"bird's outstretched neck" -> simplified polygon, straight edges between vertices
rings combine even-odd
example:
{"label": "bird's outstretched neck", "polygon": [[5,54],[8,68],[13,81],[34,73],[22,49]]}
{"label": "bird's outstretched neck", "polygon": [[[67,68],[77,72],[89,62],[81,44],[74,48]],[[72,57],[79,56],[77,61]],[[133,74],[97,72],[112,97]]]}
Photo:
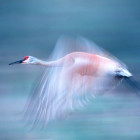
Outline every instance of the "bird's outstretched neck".
{"label": "bird's outstretched neck", "polygon": [[38,65],[40,65],[48,67],[62,67],[63,65],[62,60],[52,61],[44,61],[40,60],[38,63]]}
{"label": "bird's outstretched neck", "polygon": [[67,55],[63,57],[54,61],[45,61],[39,60],[38,63],[40,65],[50,67],[58,67],[69,66],[73,64],[75,63],[73,62],[75,62],[73,57],[70,56],[72,55]]}

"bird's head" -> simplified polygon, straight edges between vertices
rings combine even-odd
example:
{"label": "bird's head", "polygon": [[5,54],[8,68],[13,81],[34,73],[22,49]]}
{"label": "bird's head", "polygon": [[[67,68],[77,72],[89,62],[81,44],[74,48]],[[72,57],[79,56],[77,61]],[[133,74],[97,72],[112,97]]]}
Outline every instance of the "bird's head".
{"label": "bird's head", "polygon": [[39,63],[39,59],[36,58],[32,56],[26,56],[26,57],[20,60],[10,63],[9,65],[18,64],[38,64]]}

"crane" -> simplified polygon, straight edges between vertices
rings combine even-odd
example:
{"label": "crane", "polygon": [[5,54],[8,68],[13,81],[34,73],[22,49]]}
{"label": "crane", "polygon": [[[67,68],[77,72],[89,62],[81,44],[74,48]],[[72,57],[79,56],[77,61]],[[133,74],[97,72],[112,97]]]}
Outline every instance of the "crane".
{"label": "crane", "polygon": [[[27,56],[21,60],[10,63],[9,65],[18,64],[28,64],[42,66],[46,67],[47,71],[44,75],[37,89],[35,90],[36,94],[33,94],[28,103],[27,102],[26,118],[32,118],[34,124],[38,123],[41,119],[44,123],[45,126],[48,122],[57,118],[63,118],[67,116],[69,112],[84,105],[88,102],[90,97],[94,97],[101,93],[106,93],[107,91],[112,89],[118,85],[122,79],[131,79],[132,75],[124,64],[116,58],[112,56],[107,52],[99,47],[94,43],[89,41],[81,36],[77,39],[73,39],[65,37],[61,37],[57,42],[52,58],[55,60],[49,61],[44,61],[32,56]],[[132,80],[131,82],[133,86],[137,87]]]}

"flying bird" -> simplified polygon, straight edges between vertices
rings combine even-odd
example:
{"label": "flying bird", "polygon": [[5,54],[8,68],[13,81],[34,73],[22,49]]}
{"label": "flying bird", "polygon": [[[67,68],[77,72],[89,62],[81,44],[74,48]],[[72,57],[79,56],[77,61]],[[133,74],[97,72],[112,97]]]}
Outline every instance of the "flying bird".
{"label": "flying bird", "polygon": [[[90,98],[102,93],[106,93],[107,91],[112,89],[118,85],[123,79],[131,79],[132,75],[124,64],[116,58],[98,46],[94,43],[82,37],[77,37],[79,38],[74,39],[67,37],[61,37],[57,42],[56,46],[53,53],[51,57],[52,61],[44,61],[32,56],[27,56],[21,60],[10,63],[9,65],[18,64],[30,64],[35,65],[42,66],[46,67],[46,71],[41,80],[37,88],[31,96],[27,104],[27,108],[25,113],[25,117],[29,120],[36,124],[41,121],[44,126],[50,121],[59,118],[63,118],[67,116],[71,111],[84,105],[88,102]],[[131,83],[135,83],[132,80]]]}

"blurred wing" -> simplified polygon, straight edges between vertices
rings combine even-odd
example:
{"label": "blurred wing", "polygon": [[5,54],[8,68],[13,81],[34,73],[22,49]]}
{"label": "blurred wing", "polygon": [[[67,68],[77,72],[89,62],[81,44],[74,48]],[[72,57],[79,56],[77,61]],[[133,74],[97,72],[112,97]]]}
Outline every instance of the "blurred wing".
{"label": "blurred wing", "polygon": [[[110,59],[119,63],[124,67],[126,67],[126,65],[118,59],[102,48],[95,43],[90,41],[83,37],[78,37],[77,40],[77,46],[79,46],[79,48],[83,48],[83,50],[90,53],[99,55]],[[87,47],[87,51],[86,49]]]}
{"label": "blurred wing", "polygon": [[[85,79],[81,76],[77,75],[71,75],[71,73],[69,73],[69,69],[57,68],[51,68],[51,70],[47,71],[44,75],[36,91],[35,91],[27,104],[27,109],[25,113],[25,117],[31,124],[32,122],[34,127],[38,122],[42,121],[43,125],[45,126],[48,122],[57,118],[62,119],[68,115],[68,113],[77,107],[81,106],[86,103],[87,100],[85,92],[87,88],[85,83],[87,79]],[[79,98],[83,93],[83,97]]]}
{"label": "blurred wing", "polygon": [[[76,108],[85,104],[89,101],[89,95],[94,96],[96,92],[103,91],[103,89],[107,88],[107,83],[111,82],[111,80],[115,77],[107,77],[104,79],[95,79],[94,77],[82,76],[81,76],[77,74],[73,75],[70,70],[72,69],[72,67],[66,68],[62,68],[58,67],[60,68],[51,68],[47,69],[42,78],[38,87],[32,95],[27,104],[27,109],[25,113],[25,115],[26,119],[36,125],[37,123],[41,121],[45,125],[50,121],[57,118],[62,118],[66,116],[70,110],[72,110]],[[55,60],[60,58],[71,52],[87,52],[104,56],[118,61],[118,60],[110,55],[102,49],[101,49],[95,44],[89,41],[82,37],[78,37],[77,39],[73,39],[68,37],[61,37],[57,42],[56,46],[52,55],[52,60]],[[107,82],[102,82],[103,80]],[[92,92],[91,94],[86,94],[89,93]]]}
{"label": "blurred wing", "polygon": [[[54,53],[57,58],[59,58],[60,58],[69,53],[76,52],[85,52],[99,55],[105,57],[106,57],[119,63],[123,66],[126,67],[126,65],[118,59],[112,55],[108,52],[106,51],[95,43],[86,39],[86,38],[79,36],[75,39],[67,36],[63,36],[59,38],[57,42],[57,45],[56,45]],[[56,57],[54,57],[55,58],[56,60]]]}

